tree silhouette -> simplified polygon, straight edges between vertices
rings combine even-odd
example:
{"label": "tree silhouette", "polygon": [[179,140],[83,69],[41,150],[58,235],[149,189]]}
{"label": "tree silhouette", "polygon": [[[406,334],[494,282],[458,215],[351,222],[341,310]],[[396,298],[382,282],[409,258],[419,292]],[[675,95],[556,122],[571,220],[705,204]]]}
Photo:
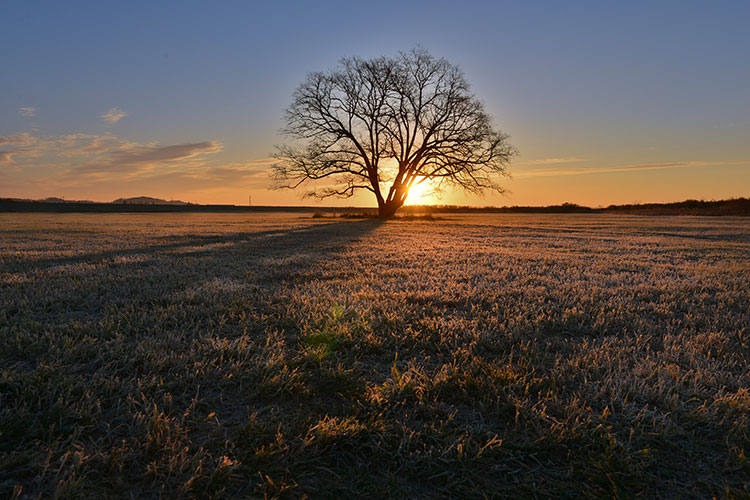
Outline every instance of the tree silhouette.
{"label": "tree silhouette", "polygon": [[360,188],[372,192],[377,200],[379,217],[391,217],[403,205],[411,187],[429,180],[436,190],[448,184],[457,185],[472,193],[480,193],[488,189],[503,192],[496,177],[506,174],[506,168],[516,151],[508,141],[509,136],[495,129],[481,102],[472,94],[461,70],[444,59],[437,59],[420,47],[393,58],[382,57],[368,60],[357,58],[342,59],[333,71],[311,73],[293,94],[293,100],[286,112],[284,133],[296,141],[278,147],[273,173],[276,188],[296,188],[307,182],[311,188],[304,194],[315,197],[350,197]]}

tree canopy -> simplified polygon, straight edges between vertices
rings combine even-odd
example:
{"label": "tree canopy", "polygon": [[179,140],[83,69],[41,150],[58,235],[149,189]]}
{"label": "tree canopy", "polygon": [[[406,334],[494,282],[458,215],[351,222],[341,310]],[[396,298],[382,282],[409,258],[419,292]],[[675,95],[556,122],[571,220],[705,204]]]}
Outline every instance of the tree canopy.
{"label": "tree canopy", "polygon": [[506,173],[510,160],[516,153],[507,134],[495,129],[483,105],[473,94],[461,70],[444,59],[435,58],[424,49],[418,48],[394,57],[381,57],[373,59],[344,58],[332,72],[312,72],[294,93],[292,102],[286,111],[284,133],[295,141],[278,147],[273,174],[276,188],[296,188],[306,184],[310,187],[305,195],[317,197],[349,197],[359,190],[368,190],[376,196],[380,216],[391,217],[404,203],[411,187],[429,180],[437,190],[450,183],[474,194],[487,190],[503,191],[497,179]]}

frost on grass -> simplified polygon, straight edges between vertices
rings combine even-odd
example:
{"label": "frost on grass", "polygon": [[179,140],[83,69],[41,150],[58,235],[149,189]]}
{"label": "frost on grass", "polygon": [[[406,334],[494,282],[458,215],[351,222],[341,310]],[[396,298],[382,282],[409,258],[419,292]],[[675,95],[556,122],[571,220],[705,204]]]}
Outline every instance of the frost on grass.
{"label": "frost on grass", "polygon": [[10,214],[0,218],[0,497],[212,497],[371,497],[744,498],[749,494],[750,398],[750,220],[741,218],[586,216],[458,215],[444,221],[319,220],[289,215],[74,215]]}
{"label": "frost on grass", "polygon": [[234,279],[216,277],[203,281],[196,285],[178,292],[173,296],[177,300],[201,300],[209,302],[213,300],[219,295],[225,295],[236,294],[248,289],[249,286],[247,282]]}

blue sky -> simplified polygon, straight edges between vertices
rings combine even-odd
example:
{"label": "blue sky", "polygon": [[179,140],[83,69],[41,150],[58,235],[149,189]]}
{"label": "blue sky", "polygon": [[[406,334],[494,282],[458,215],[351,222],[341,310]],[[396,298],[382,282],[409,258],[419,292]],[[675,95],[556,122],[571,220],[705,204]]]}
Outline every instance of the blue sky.
{"label": "blue sky", "polygon": [[[468,204],[544,204],[571,201],[590,205],[750,195],[750,2],[378,2],[4,2],[0,19],[0,44],[3,48],[0,81],[0,196],[85,198],[106,201],[123,196],[149,195],[203,202],[245,203],[249,193],[258,204],[308,204],[293,193],[268,190],[268,156],[283,139],[278,133],[284,108],[308,72],[332,68],[340,57],[390,55],[420,45],[462,67],[476,94],[522,154],[512,164],[507,196],[489,195],[483,199],[450,192],[440,202]],[[340,203],[372,204],[367,195]]]}

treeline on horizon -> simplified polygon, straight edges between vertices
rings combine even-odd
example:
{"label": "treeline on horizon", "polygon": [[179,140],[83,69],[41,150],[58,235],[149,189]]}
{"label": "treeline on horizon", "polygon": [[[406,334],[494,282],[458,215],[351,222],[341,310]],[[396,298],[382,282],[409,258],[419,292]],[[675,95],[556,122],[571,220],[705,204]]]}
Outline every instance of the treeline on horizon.
{"label": "treeline on horizon", "polygon": [[[648,215],[750,216],[750,198],[741,197],[723,200],[686,200],[681,202],[614,205],[593,208],[573,203],[543,206],[494,206],[476,207],[453,205],[412,205],[402,207],[399,213],[403,215],[449,213],[545,213],[554,214],[579,213],[584,214],[611,213]],[[361,212],[368,212],[375,209],[359,207],[268,206],[208,205],[191,204],[149,203],[104,203],[84,201],[66,201],[56,202],[0,198],[0,212],[164,212],[211,211],[226,212],[235,211],[250,212],[291,211],[289,212],[320,211],[339,213],[355,210]]]}
{"label": "treeline on horizon", "polygon": [[627,213],[647,215],[705,215],[709,216],[722,215],[750,215],[750,198],[741,197],[723,200],[714,200],[710,201],[689,199],[681,202],[613,205],[594,208],[573,203],[565,203],[556,205],[540,206],[469,207],[465,206],[445,205],[406,206],[401,209],[405,213],[421,212],[440,213],[581,213]]}

